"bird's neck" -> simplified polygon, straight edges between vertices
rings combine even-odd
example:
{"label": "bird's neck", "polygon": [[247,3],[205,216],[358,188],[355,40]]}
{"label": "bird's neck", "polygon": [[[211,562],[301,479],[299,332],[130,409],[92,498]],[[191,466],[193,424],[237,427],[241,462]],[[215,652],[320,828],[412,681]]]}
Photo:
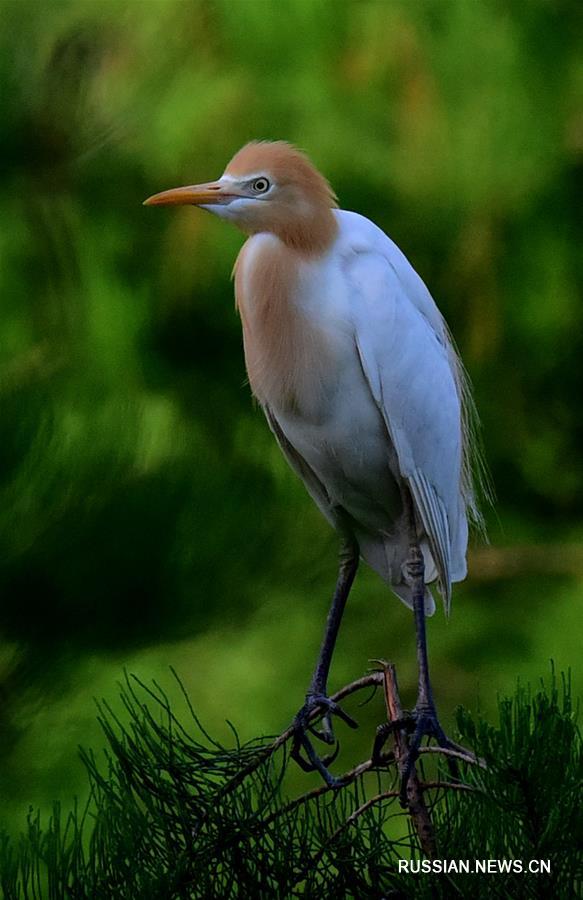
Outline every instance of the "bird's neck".
{"label": "bird's neck", "polygon": [[307,317],[301,301],[306,272],[315,261],[314,256],[302,254],[280,238],[270,234],[262,234],[251,237],[241,250],[234,269],[236,305],[242,320],[246,367],[252,391],[261,404],[277,409],[295,410],[316,402],[322,385],[329,354],[325,335]]}
{"label": "bird's neck", "polygon": [[327,203],[315,203],[295,197],[292,203],[281,203],[263,211],[259,221],[255,214],[242,213],[236,223],[247,235],[268,234],[274,235],[283,245],[303,259],[313,259],[325,253],[332,245],[338,233],[338,225],[334,212]]}
{"label": "bird's neck", "polygon": [[269,232],[273,234],[288,248],[306,259],[313,259],[325,253],[332,245],[337,235],[338,225],[332,209],[324,205],[312,205],[305,214],[291,214],[286,208],[274,212],[272,220],[269,224]]}

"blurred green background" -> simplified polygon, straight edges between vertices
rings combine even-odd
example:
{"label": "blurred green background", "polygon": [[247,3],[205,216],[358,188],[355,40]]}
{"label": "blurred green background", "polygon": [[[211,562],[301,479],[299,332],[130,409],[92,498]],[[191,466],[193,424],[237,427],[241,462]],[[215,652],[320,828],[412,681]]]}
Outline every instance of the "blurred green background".
{"label": "blurred green background", "polygon": [[[428,626],[436,699],[447,724],[457,703],[493,709],[496,693],[547,672],[549,657],[562,669],[573,664],[576,693],[581,690],[581,602],[583,593],[582,450],[583,310],[576,288],[582,235],[580,211],[583,69],[577,41],[577,0],[362,0],[282,0],[3,2],[0,6],[0,216],[0,766],[1,824],[19,829],[29,804],[42,805],[86,789],[76,744],[102,746],[92,697],[113,697],[123,668],[170,686],[169,664],[176,666],[205,725],[227,738],[229,718],[244,738],[281,731],[298,708],[310,677],[335,575],[337,540],[281,457],[245,383],[239,322],[233,310],[230,271],[243,237],[199,210],[145,210],[140,202],[156,190],[217,177],[239,146],[250,138],[286,138],[305,148],[330,179],[344,207],[364,213],[391,234],[423,276],[449,322],[473,381],[498,501],[487,514],[491,544],[473,548],[470,578],[456,589],[449,623],[440,610]],[[333,669],[331,689],[362,674],[372,657],[397,661],[404,701],[413,702],[416,678],[411,614],[363,567],[347,611]],[[362,727],[348,745],[346,760],[367,752],[383,706],[377,701],[356,712]],[[312,783],[298,771],[297,785]]]}

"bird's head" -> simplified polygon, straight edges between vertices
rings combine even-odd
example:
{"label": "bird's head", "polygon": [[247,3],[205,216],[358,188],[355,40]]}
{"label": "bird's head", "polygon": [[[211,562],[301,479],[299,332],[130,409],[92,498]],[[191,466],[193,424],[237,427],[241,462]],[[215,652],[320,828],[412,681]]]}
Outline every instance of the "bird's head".
{"label": "bird's head", "polygon": [[219,179],[215,181],[168,190],[154,195],[145,201],[145,205],[195,205],[231,221],[247,234],[266,232],[273,233],[291,247],[309,253],[320,252],[328,246],[336,233],[336,223],[331,210],[337,206],[336,198],[328,182],[313,165],[305,154],[285,141],[270,142],[253,142],[246,145],[234,156]]}

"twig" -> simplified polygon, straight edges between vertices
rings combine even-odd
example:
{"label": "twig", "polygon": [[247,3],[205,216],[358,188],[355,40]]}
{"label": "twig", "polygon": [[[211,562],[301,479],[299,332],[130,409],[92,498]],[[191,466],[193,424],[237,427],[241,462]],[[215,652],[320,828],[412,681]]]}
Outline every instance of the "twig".
{"label": "twig", "polygon": [[351,825],[365,812],[375,804],[385,799],[399,797],[399,790],[387,790],[376,795],[365,802],[350,815],[347,819],[333,834],[330,839],[332,841],[342,829]]}
{"label": "twig", "polygon": [[479,792],[479,789],[471,785],[460,782],[454,782],[435,781],[431,782],[421,782],[420,787],[422,791],[433,789],[440,789],[440,788],[473,792]]}
{"label": "twig", "polygon": [[345,697],[357,691],[369,686],[379,686],[383,684],[383,680],[382,673],[378,671],[373,671],[349,684],[342,688],[331,697],[333,701],[337,702],[341,701]]}
{"label": "twig", "polygon": [[485,760],[468,751],[468,753],[438,746],[426,746],[419,748],[418,753],[421,754],[440,754],[458,759],[472,765],[477,765],[484,769],[488,769]]}
{"label": "twig", "polygon": [[[436,840],[432,821],[423,797],[423,791],[414,764],[407,782],[406,790],[408,811],[417,831],[423,851],[428,859],[434,859],[437,854]],[[384,685],[388,722],[400,722],[403,718],[403,713],[398,688],[395,666],[385,662],[381,662]],[[409,744],[407,736],[403,729],[397,729],[394,734],[395,746],[395,757],[402,776],[409,755]]]}

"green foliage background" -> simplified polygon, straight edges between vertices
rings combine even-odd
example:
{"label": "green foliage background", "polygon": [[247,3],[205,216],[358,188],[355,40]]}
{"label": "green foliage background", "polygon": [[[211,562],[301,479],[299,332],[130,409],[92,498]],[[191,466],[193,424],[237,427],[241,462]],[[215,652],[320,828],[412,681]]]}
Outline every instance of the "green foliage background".
{"label": "green foliage background", "polygon": [[[576,194],[581,181],[583,67],[577,42],[578,4],[567,0],[213,0],[83,0],[43,3],[5,0],[0,5],[0,219],[0,768],[1,824],[20,830],[27,807],[86,789],[75,744],[101,744],[91,697],[110,693],[122,667],[167,683],[167,665],[176,666],[202,720],[216,734],[227,736],[226,717],[234,721],[243,739],[283,729],[301,702],[316,652],[335,571],[335,538],[281,458],[261,414],[249,400],[229,274],[242,239],[235,230],[197,210],[144,210],[140,201],[157,190],[218,176],[237,147],[251,138],[286,138],[305,148],[334,184],[343,207],[363,212],[392,235],[427,282],[451,326],[472,377],[498,502],[488,515],[491,547],[476,549],[469,579],[455,591],[451,622],[438,613],[428,628],[436,694],[446,721],[459,702],[493,708],[497,689],[512,693],[516,677],[536,679],[552,656],[560,669],[573,665],[575,694],[581,689],[580,628],[583,579],[582,490],[583,311],[576,287],[582,234]],[[397,663],[405,701],[414,699],[415,675],[412,620],[373,573],[361,571],[335,657],[332,687],[361,674],[372,657],[389,657]],[[364,708],[359,733],[347,739],[345,760],[368,752],[376,713]]]}

